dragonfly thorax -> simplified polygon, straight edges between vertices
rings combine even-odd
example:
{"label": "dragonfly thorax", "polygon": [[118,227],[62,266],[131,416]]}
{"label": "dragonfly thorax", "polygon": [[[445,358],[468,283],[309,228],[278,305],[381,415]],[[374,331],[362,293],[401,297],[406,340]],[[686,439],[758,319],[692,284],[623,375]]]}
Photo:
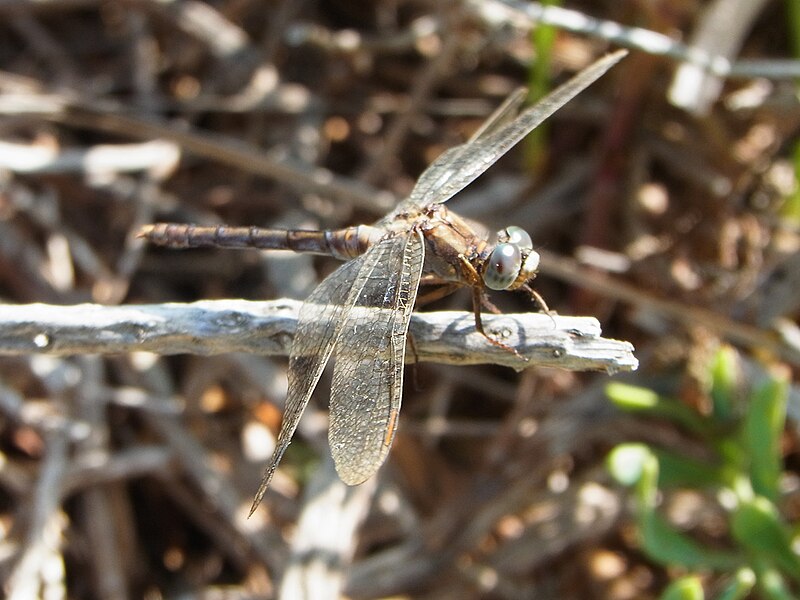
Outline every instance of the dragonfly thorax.
{"label": "dragonfly thorax", "polygon": [[485,260],[482,272],[482,278],[487,287],[494,290],[513,290],[518,288],[535,276],[539,265],[540,256],[533,248],[532,240],[526,231],[516,226],[512,226],[500,231],[497,235],[498,241]]}

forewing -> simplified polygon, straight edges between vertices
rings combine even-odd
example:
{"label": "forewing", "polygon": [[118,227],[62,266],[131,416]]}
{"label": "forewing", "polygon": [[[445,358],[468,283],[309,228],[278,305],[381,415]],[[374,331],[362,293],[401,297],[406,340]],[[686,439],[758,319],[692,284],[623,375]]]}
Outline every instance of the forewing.
{"label": "forewing", "polygon": [[300,418],[341,334],[348,319],[348,315],[382,255],[380,243],[371,248],[363,255],[344,264],[323,280],[304,302],[300,311],[289,362],[288,387],[286,407],[275,450],[265,471],[250,511],[250,515],[261,501],[278,464],[289,445]]}
{"label": "forewing", "polygon": [[371,477],[384,461],[392,444],[401,405],[406,335],[420,280],[424,258],[424,242],[421,234],[415,230],[409,235],[395,238],[382,249],[383,255],[360,293],[343,333],[336,345],[335,364],[331,395],[329,441],[337,472],[342,480],[353,486]]}
{"label": "forewing", "polygon": [[510,94],[479,127],[472,135],[465,144],[470,144],[495,131],[501,126],[509,122],[516,117],[525,101],[528,91],[526,87],[520,87]]}
{"label": "forewing", "polygon": [[[478,177],[524,137],[569,101],[604,74],[612,66],[626,55],[627,51],[621,50],[603,57],[579,73],[534,105],[524,111],[512,121],[498,127],[496,123],[507,117],[508,111],[503,104],[502,108],[490,117],[488,125],[482,126],[478,136],[466,143],[448,150],[441,155],[423,172],[409,196],[383,220],[390,220],[401,213],[413,208],[420,209],[432,204],[445,202]],[[506,102],[514,109],[515,95]]]}

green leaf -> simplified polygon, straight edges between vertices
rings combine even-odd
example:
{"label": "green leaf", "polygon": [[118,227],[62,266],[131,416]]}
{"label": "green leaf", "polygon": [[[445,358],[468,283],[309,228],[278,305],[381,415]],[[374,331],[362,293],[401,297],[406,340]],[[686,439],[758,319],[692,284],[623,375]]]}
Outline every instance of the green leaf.
{"label": "green leaf", "polygon": [[[558,31],[555,27],[540,24],[533,29],[531,35],[537,59],[530,66],[528,80],[528,99],[532,104],[544,97],[550,90],[552,86],[551,66],[552,62],[552,51]],[[525,145],[526,163],[533,172],[539,171],[544,165],[547,153],[547,146],[545,142],[549,131],[549,123],[546,122],[532,131],[525,139]],[[563,2],[560,0],[544,0],[541,4],[558,6]]]}
{"label": "green leaf", "polygon": [[636,484],[637,520],[643,550],[650,558],[667,566],[677,565],[690,569],[718,569],[729,570],[739,566],[741,562],[738,556],[732,553],[718,551],[701,545],[678,530],[656,511],[658,493],[659,463],[654,454],[647,452],[641,463],[641,474]]}
{"label": "green leaf", "polygon": [[659,487],[664,488],[687,488],[702,489],[712,487],[719,487],[725,485],[727,479],[723,468],[680,455],[666,450],[654,449],[653,452],[658,460],[660,466],[659,479]]}
{"label": "green leaf", "polygon": [[714,569],[728,571],[741,566],[742,560],[736,553],[720,551],[703,546],[678,530],[653,510],[644,510],[638,520],[643,550],[652,559],[666,566],[679,566],[693,570]]}
{"label": "green leaf", "polygon": [[740,377],[740,371],[737,352],[731,346],[722,346],[715,355],[711,368],[711,375],[712,381],[710,394],[713,402],[715,420],[728,421],[736,415],[735,406],[736,391]]}
{"label": "green leaf", "polygon": [[750,472],[753,488],[757,493],[775,502],[779,495],[779,480],[782,472],[781,439],[785,423],[788,392],[788,381],[774,379],[759,387],[752,395],[743,427],[744,447],[750,459]]}
{"label": "green leaf", "polygon": [[793,51],[794,57],[800,59],[800,4],[795,1],[797,0],[786,0],[787,10],[787,29],[789,33],[789,38],[791,43],[791,47]]}
{"label": "green leaf", "polygon": [[659,464],[657,458],[648,450],[647,454],[643,455],[643,459],[641,465],[641,473],[636,485],[636,499],[642,514],[655,509],[659,493],[658,487],[659,469]]}
{"label": "green leaf", "polygon": [[627,486],[631,486],[637,483],[641,478],[645,462],[652,454],[649,448],[643,444],[628,443],[616,446],[606,457],[606,466],[611,475],[621,484]]}
{"label": "green leaf", "polygon": [[784,523],[775,507],[767,498],[757,496],[751,500],[743,500],[732,514],[731,521],[731,529],[733,536],[740,545],[748,550],[751,555],[760,562],[766,561],[777,567],[785,574],[800,582],[800,558],[792,551],[789,527]]}
{"label": "green leaf", "polygon": [[688,576],[679,579],[671,583],[660,596],[660,600],[704,600],[705,596],[701,581],[697,576]]}
{"label": "green leaf", "polygon": [[663,417],[678,423],[690,430],[703,434],[707,432],[709,428],[705,420],[693,410],[681,403],[670,399],[665,399],[652,390],[619,382],[610,382],[605,389],[607,397],[619,408],[624,411],[634,413],[641,413]]}
{"label": "green leaf", "polygon": [[[788,589],[785,579],[777,569],[772,568],[757,564],[754,568],[757,579],[757,587],[763,597],[768,600],[796,600],[796,596]],[[756,560],[757,563],[761,562]]]}
{"label": "green leaf", "polygon": [[748,596],[755,585],[756,581],[756,576],[752,569],[744,567],[740,569],[735,573],[732,581],[721,592],[716,600],[742,600]]}

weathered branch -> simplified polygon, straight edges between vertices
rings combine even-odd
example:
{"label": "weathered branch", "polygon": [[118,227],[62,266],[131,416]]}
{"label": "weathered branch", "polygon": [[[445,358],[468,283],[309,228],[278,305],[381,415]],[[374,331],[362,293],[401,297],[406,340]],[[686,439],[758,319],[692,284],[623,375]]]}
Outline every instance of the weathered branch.
{"label": "weathered branch", "polygon": [[[0,306],[0,354],[12,355],[46,353],[62,355],[95,353],[102,354],[148,351],[163,354],[183,353],[209,355],[230,352],[245,352],[266,355],[288,355],[301,302],[290,300],[259,302],[240,300],[220,300],[179,304],[109,306],[93,305],[59,306],[40,304]],[[611,372],[633,370],[638,366],[631,343],[602,338],[599,322],[594,317],[571,317],[533,313],[483,316],[486,332],[516,350],[520,356],[491,344],[475,330],[473,314],[463,312],[414,313],[411,324],[412,345],[407,354],[408,361],[428,361],[460,365],[490,363],[522,369],[533,365],[558,367],[573,370],[605,370]]]}

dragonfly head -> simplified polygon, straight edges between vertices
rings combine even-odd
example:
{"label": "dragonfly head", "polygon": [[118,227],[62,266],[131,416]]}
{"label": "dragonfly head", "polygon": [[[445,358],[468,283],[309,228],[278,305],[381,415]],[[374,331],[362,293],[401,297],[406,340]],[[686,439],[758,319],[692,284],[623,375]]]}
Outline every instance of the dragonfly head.
{"label": "dragonfly head", "polygon": [[482,276],[487,287],[494,290],[513,290],[519,288],[535,276],[539,265],[540,256],[533,248],[533,244],[529,234],[519,227],[510,226],[497,233],[497,242],[485,263]]}

